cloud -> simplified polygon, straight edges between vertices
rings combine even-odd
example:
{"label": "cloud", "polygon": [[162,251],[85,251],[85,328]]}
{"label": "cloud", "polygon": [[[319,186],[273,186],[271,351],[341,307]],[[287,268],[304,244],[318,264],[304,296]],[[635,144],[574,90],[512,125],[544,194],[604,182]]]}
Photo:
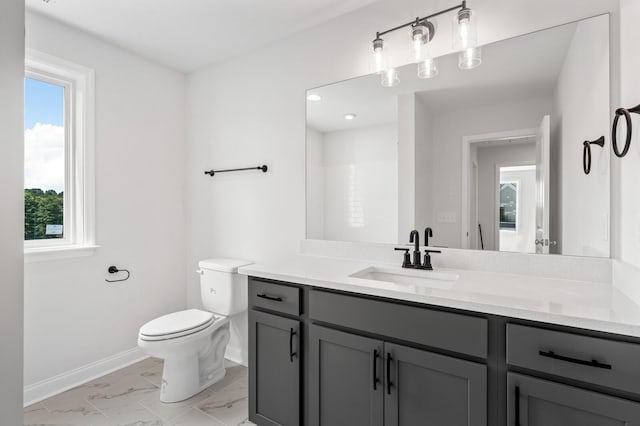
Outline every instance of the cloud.
{"label": "cloud", "polygon": [[64,190],[64,179],[65,171],[64,158],[65,154],[64,143],[64,127],[48,124],[36,123],[33,128],[25,130],[25,188],[39,188],[45,190],[52,189],[60,192]]}

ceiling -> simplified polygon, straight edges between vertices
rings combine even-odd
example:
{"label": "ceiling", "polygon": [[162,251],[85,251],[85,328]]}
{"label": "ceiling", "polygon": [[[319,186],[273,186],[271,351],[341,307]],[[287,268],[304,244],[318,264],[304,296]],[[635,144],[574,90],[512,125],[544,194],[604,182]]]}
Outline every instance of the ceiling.
{"label": "ceiling", "polygon": [[[370,75],[341,82],[307,91],[322,96],[322,101],[308,102],[307,124],[319,132],[325,132],[383,124],[389,124],[397,121],[397,99],[399,95],[416,93],[421,102],[433,113],[441,114],[465,107],[478,107],[488,103],[509,102],[537,96],[552,96],[577,24],[573,23],[482,46],[483,64],[472,70],[459,70],[457,54],[450,54],[439,58],[439,73],[435,78],[423,80],[416,77],[416,65],[408,65],[398,69],[401,84],[392,88],[381,87],[380,76]],[[349,121],[343,120],[346,113],[356,113],[357,119]]]}
{"label": "ceiling", "polygon": [[319,24],[376,1],[370,0],[108,0],[25,0],[27,8],[82,30],[174,69],[184,72],[190,72],[214,63],[220,62],[235,56],[248,53],[268,44]]}

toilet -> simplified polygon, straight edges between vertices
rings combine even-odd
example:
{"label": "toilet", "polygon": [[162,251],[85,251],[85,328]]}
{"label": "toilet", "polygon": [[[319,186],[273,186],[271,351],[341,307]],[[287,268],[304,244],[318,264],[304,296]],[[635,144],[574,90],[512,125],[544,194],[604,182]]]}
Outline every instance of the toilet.
{"label": "toilet", "polygon": [[200,261],[197,272],[200,276],[201,297],[204,309],[189,309],[168,314],[147,322],[139,330],[138,345],[142,351],[151,356],[164,359],[164,366],[160,396],[161,402],[178,402],[189,398],[222,379],[225,375],[224,360],[225,350],[230,337],[229,318],[246,310],[248,302],[247,293],[247,277],[237,273],[237,268],[251,264],[244,260],[216,258]]}

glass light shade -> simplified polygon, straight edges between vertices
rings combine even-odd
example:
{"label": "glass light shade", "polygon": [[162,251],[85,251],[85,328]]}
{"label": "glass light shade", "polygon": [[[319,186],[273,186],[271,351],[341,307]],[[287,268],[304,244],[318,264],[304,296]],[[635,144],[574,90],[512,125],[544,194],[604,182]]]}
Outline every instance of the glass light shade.
{"label": "glass light shade", "polygon": [[430,38],[429,29],[426,25],[419,25],[415,27],[412,27],[411,36],[411,54],[408,60],[410,64],[411,63],[418,63],[423,61],[429,56],[428,47],[428,43]]}
{"label": "glass light shade", "polygon": [[371,71],[376,74],[380,74],[384,72],[388,65],[387,57],[388,53],[384,48],[382,39],[377,39],[373,41],[373,52],[371,66]]}
{"label": "glass light shade", "polygon": [[422,79],[427,79],[435,77],[438,74],[437,59],[432,58],[428,58],[418,64],[417,72],[417,76]]}
{"label": "glass light shade", "polygon": [[471,9],[466,8],[459,11],[457,15],[454,16],[453,25],[453,49],[456,51],[461,51],[478,46],[477,45],[477,28],[476,23],[477,19],[474,15]]}
{"label": "glass light shade", "polygon": [[381,83],[383,87],[393,87],[398,85],[400,81],[396,68],[388,68],[382,73],[381,78]]}
{"label": "glass light shade", "polygon": [[469,48],[459,53],[459,60],[458,65],[460,69],[466,70],[475,68],[481,65],[482,61],[481,48],[477,47]]}

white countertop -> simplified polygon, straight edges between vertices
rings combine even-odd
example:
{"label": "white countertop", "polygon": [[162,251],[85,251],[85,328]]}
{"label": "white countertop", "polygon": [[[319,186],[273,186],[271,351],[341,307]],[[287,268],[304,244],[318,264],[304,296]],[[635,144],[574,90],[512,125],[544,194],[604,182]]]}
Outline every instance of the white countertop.
{"label": "white countertop", "polygon": [[[401,273],[403,269],[397,264],[301,255],[296,255],[277,261],[248,265],[238,269],[241,274],[349,292],[504,316],[624,335],[640,337],[640,306],[609,283],[598,283],[563,279],[545,278],[494,272],[437,268],[435,272],[445,272],[459,275],[458,279],[449,283],[443,288],[434,288],[417,285],[402,285],[381,281],[350,277],[354,273],[373,266],[393,269]],[[412,271],[428,277],[431,271]]]}

